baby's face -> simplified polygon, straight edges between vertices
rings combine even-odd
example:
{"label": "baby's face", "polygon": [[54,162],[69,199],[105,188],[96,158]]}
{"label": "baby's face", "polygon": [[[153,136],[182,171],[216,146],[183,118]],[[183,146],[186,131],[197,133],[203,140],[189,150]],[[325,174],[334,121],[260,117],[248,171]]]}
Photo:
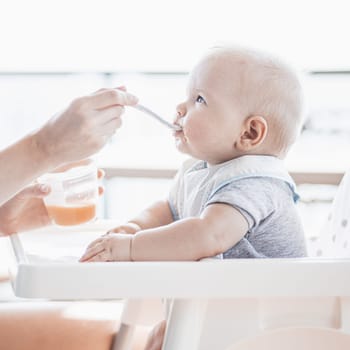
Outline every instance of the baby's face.
{"label": "baby's face", "polygon": [[234,158],[239,155],[235,149],[235,141],[239,138],[244,118],[238,107],[239,103],[238,82],[236,87],[235,79],[236,75],[232,70],[230,65],[222,58],[213,56],[207,56],[195,67],[190,76],[186,100],[177,106],[177,114],[176,123],[181,125],[184,129],[174,133],[177,149],[182,152],[186,153],[196,158],[204,160],[211,164],[217,164]]}

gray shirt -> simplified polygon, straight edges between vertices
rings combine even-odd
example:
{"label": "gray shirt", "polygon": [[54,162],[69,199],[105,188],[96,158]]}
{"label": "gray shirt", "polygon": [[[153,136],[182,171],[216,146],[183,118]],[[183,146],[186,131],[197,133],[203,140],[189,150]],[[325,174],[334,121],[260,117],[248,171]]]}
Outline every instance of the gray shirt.
{"label": "gray shirt", "polygon": [[248,232],[238,243],[223,253],[223,258],[252,258],[283,257],[299,257],[306,256],[306,245],[301,222],[294,202],[298,197],[295,191],[295,185],[285,169],[282,161],[272,156],[243,156],[221,164],[209,167],[202,160],[191,166],[185,166],[179,172],[169,196],[169,203],[175,220],[193,216],[199,216],[206,207],[214,203],[224,203],[230,205],[240,211],[247,221],[248,225]]}
{"label": "gray shirt", "polygon": [[223,254],[223,258],[236,258],[301,257],[306,256],[306,247],[302,225],[295,205],[290,187],[285,182],[278,179],[266,177],[256,178],[257,177],[238,180],[225,186],[216,193],[207,204],[218,203],[224,203],[230,205],[239,210],[248,222],[248,232],[238,243]]}

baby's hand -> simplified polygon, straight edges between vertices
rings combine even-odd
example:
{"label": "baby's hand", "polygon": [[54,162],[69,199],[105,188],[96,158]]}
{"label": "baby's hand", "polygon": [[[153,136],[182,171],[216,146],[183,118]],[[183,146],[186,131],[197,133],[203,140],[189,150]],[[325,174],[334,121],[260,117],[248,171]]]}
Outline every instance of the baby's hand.
{"label": "baby's hand", "polygon": [[113,233],[109,233],[102,236],[91,243],[90,243],[85,252],[79,261],[81,262],[114,261],[131,261],[131,247],[133,236],[129,234],[118,233],[118,234]]}
{"label": "baby's hand", "polygon": [[108,231],[108,233],[117,233],[134,234],[142,229],[141,228],[141,227],[135,223],[131,222],[128,222],[128,223],[116,227]]}

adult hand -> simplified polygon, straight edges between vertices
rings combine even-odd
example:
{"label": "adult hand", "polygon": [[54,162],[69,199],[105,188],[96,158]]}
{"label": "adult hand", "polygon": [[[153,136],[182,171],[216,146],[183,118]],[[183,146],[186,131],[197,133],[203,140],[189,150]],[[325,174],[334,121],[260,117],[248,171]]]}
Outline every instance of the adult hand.
{"label": "adult hand", "polygon": [[85,158],[95,153],[100,150],[111,136],[121,124],[120,116],[124,111],[124,106],[137,104],[138,98],[126,92],[125,88],[118,88],[114,89],[102,89],[90,95],[74,99],[67,109],[51,118],[35,135],[38,149],[51,161],[52,168],[61,164]]}
{"label": "adult hand", "polygon": [[51,222],[44,204],[42,198],[46,196],[51,190],[48,186],[40,184],[34,184],[36,185],[29,186],[24,189],[15,196],[0,207],[0,235],[9,235],[13,233],[49,225]]}
{"label": "adult hand", "polygon": [[[41,184],[35,184],[25,188],[12,198],[0,207],[0,235],[9,235],[13,233],[34,229],[46,226],[52,223],[49,217],[43,201],[43,198],[50,193],[50,189],[48,186]],[[103,170],[98,169],[98,178],[103,178],[104,174]],[[99,195],[103,195],[103,187],[99,187]]]}

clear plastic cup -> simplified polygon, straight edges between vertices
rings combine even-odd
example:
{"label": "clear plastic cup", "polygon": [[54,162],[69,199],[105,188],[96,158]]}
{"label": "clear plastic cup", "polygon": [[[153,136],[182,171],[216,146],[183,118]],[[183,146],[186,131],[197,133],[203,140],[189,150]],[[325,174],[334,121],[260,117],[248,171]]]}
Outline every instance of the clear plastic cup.
{"label": "clear plastic cup", "polygon": [[44,202],[49,215],[55,224],[63,226],[79,225],[94,220],[96,216],[98,197],[98,189],[97,168],[93,163],[87,165],[75,167],[62,172],[58,172],[48,173],[42,176],[38,180],[39,183],[46,184],[51,187],[51,191],[49,195],[44,198]]}

